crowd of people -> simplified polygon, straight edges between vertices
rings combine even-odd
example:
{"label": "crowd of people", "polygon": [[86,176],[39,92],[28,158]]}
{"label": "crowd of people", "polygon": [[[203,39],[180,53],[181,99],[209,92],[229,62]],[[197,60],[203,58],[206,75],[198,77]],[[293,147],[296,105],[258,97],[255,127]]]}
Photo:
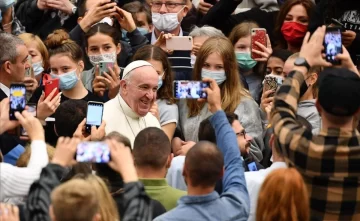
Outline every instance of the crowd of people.
{"label": "crowd of people", "polygon": [[[346,0],[156,0],[0,0],[0,221],[56,221],[149,221],[195,220],[218,221],[233,220],[282,221],[360,220],[360,133],[360,1]],[[182,36],[192,37],[192,49],[172,50],[166,41],[177,42]],[[88,102],[99,104],[95,111],[88,111]],[[13,93],[15,87],[26,91]],[[254,36],[265,31],[266,36]]]}

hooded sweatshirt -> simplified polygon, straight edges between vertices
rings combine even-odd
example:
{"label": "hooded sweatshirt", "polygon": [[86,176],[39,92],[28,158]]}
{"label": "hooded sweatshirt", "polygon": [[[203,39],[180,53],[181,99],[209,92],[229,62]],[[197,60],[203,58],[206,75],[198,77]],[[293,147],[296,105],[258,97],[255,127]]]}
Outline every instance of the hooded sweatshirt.
{"label": "hooded sweatshirt", "polygon": [[307,100],[299,102],[298,107],[297,114],[305,118],[312,126],[312,133],[314,134],[318,134],[320,130],[321,124],[321,118],[315,106],[315,99],[311,100]]}

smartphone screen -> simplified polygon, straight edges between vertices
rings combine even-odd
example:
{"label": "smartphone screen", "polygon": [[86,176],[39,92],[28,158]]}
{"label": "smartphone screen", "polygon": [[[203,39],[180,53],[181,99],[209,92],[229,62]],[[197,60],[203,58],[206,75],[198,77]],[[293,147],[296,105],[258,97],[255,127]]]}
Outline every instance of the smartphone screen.
{"label": "smartphone screen", "polygon": [[[36,104],[27,104],[28,108],[27,111],[32,115],[35,117],[36,117]],[[28,136],[27,131],[26,133],[25,127],[24,129],[21,125],[20,130],[20,135],[23,136]]]}
{"label": "smartphone screen", "polygon": [[249,171],[258,171],[257,167],[255,162],[250,162],[252,163],[247,164],[249,169]]}
{"label": "smartphone screen", "polygon": [[100,126],[102,122],[103,108],[103,103],[99,102],[93,102],[89,101],[88,104],[87,109],[86,124],[85,128],[86,132],[90,134],[91,132],[91,127],[94,126],[98,127]]}
{"label": "smartphone screen", "polygon": [[11,84],[10,89],[10,105],[9,116],[10,120],[17,120],[14,114],[18,111],[18,112],[22,112],[25,108],[26,102],[26,88],[24,84]]}
{"label": "smartphone screen", "polygon": [[209,87],[209,84],[201,81],[174,81],[174,97],[177,99],[192,99],[207,98],[207,94],[202,90],[205,88]]}
{"label": "smartphone screen", "polygon": [[341,30],[338,28],[334,28],[328,27],[326,31],[324,42],[324,46],[326,58],[327,61],[333,64],[340,64],[340,60],[335,60],[336,55],[341,54],[342,52],[342,43]]}
{"label": "smartphone screen", "polygon": [[81,162],[104,163],[108,163],[110,160],[110,150],[108,145],[104,142],[82,142],[78,144],[76,154],[76,161]]}

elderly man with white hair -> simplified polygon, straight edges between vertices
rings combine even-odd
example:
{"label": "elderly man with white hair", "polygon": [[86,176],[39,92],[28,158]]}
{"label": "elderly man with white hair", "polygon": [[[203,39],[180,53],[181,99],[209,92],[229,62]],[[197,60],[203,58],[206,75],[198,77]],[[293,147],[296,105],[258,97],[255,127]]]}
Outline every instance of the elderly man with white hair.
{"label": "elderly man with white hair", "polygon": [[156,96],[158,87],[158,83],[159,77],[156,71],[152,65],[145,61],[139,60],[131,63],[125,68],[122,79],[120,83],[120,89],[119,93],[116,97],[105,103],[104,108],[103,118],[106,122],[105,130],[107,134],[111,132],[116,131],[129,138],[132,144],[133,144],[135,138],[138,133],[145,128],[150,127],[156,127],[161,128],[160,125],[159,120],[149,112],[150,109],[156,100]]}

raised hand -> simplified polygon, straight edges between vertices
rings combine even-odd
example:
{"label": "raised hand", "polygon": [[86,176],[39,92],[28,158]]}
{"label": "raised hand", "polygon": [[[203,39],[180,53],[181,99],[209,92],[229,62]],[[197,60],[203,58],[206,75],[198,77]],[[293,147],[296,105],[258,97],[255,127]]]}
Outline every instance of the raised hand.
{"label": "raised hand", "polygon": [[137,28],[134,20],[131,13],[128,12],[118,7],[116,7],[116,12],[115,16],[122,28],[126,30],[126,31],[130,33],[134,31]]}
{"label": "raised hand", "polygon": [[80,139],[77,138],[61,137],[58,140],[53,158],[51,162],[54,164],[57,164],[61,166],[66,167],[67,167],[77,163],[76,162],[74,158],[76,152],[77,146],[80,143]]}
{"label": "raised hand", "polygon": [[257,51],[259,50],[252,49],[252,52],[257,54],[261,56],[261,58],[259,58],[253,59],[260,62],[266,62],[272,53],[273,52],[270,39],[268,35],[269,34],[266,34],[267,40],[267,45],[266,47],[262,44],[260,42],[256,42],[254,43],[262,49],[262,51]]}
{"label": "raised hand", "polygon": [[17,112],[15,112],[15,116],[26,131],[27,131],[29,139],[33,141],[34,140],[40,140],[45,141],[45,136],[43,127],[40,121],[31,114],[25,110],[21,113]]}
{"label": "raised hand", "polygon": [[55,96],[54,95],[57,90],[57,88],[54,88],[52,92],[49,94],[47,98],[45,98],[45,94],[43,93],[40,98],[38,102],[37,109],[37,115],[36,115],[40,120],[44,120],[48,117],[52,115],[60,105],[61,96],[61,92],[59,93]]}
{"label": "raised hand", "polygon": [[0,134],[1,134],[9,130],[15,129],[18,125],[19,127],[19,122],[17,121],[10,121],[9,116],[9,110],[10,106],[9,102],[9,98],[4,98],[0,103]]}

